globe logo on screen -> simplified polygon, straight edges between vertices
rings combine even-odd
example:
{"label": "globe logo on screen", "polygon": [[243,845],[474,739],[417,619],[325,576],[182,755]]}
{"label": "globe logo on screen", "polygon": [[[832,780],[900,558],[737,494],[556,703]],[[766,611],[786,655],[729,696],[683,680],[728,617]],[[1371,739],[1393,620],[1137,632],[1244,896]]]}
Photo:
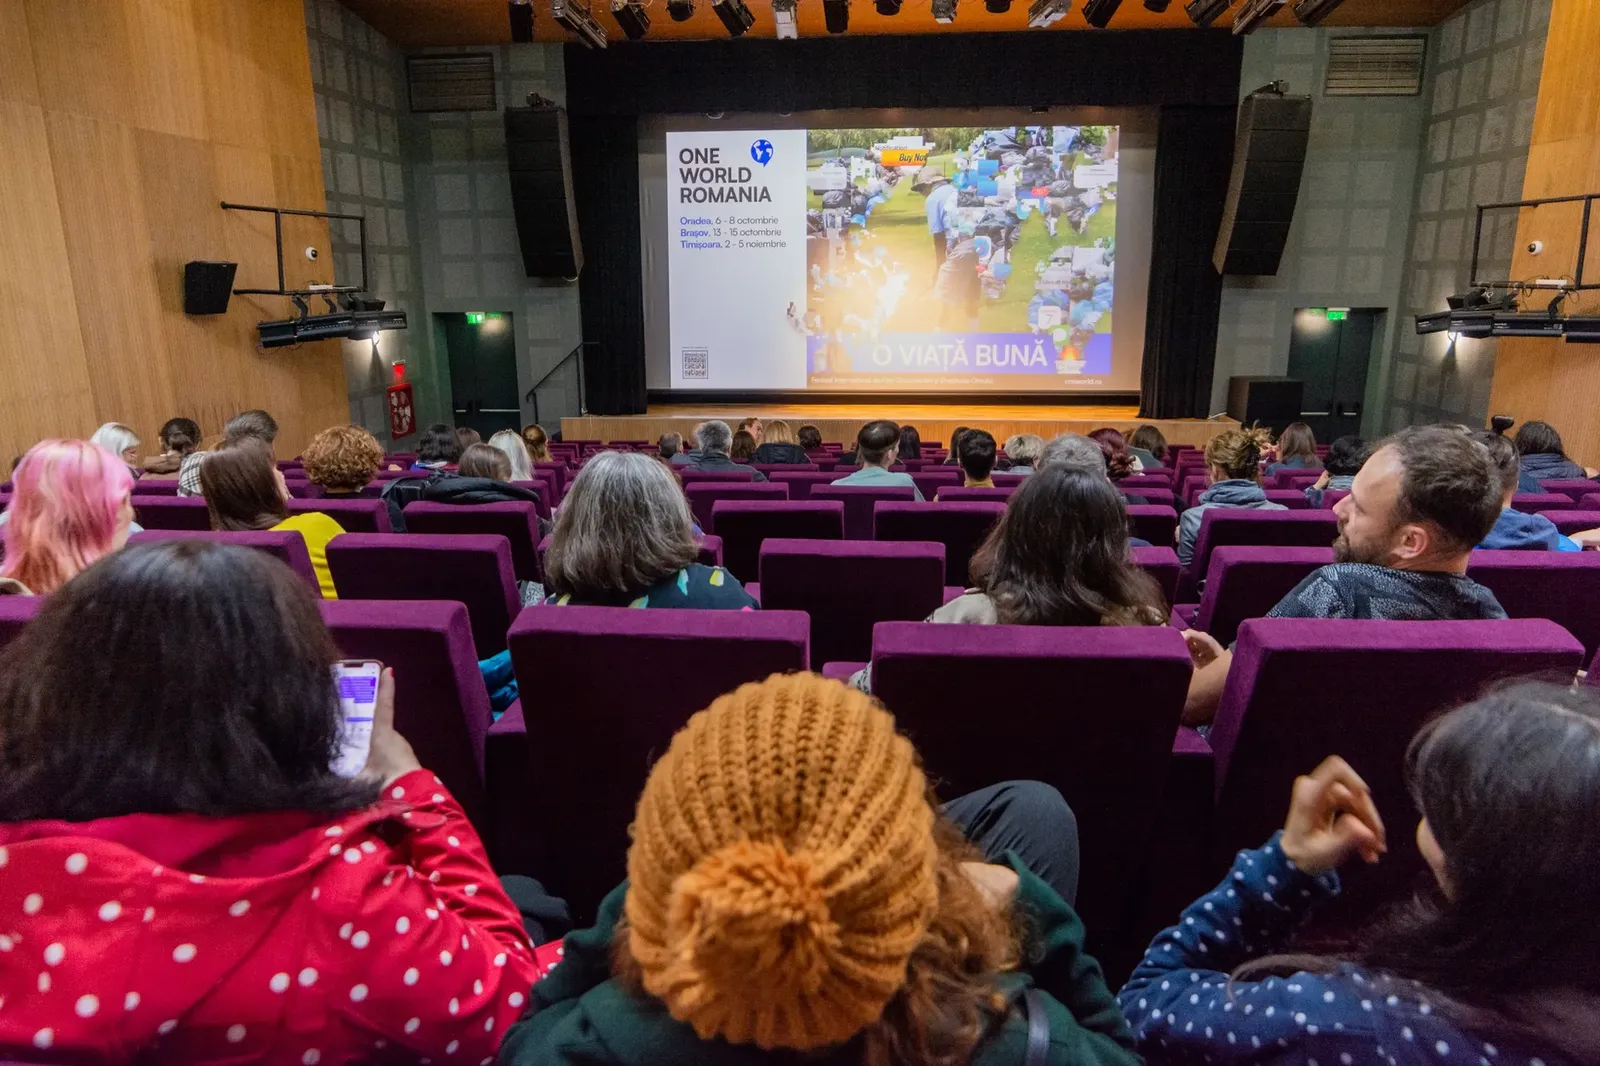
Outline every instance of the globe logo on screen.
{"label": "globe logo on screen", "polygon": [[774,147],[770,140],[763,138],[753,142],[750,148],[750,153],[753,160],[765,167],[774,156]]}

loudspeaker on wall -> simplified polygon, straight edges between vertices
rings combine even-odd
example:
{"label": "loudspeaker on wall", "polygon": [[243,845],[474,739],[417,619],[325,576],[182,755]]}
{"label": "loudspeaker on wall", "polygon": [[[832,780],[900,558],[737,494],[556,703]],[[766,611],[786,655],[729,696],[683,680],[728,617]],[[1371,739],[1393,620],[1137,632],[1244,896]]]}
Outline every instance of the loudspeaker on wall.
{"label": "loudspeaker on wall", "polygon": [[559,107],[507,108],[504,113],[513,206],[521,251],[528,277],[567,279],[576,278],[584,265],[575,208],[566,112]]}
{"label": "loudspeaker on wall", "polygon": [[226,313],[230,299],[238,264],[233,262],[190,261],[184,265],[184,313],[192,315],[216,315]]}
{"label": "loudspeaker on wall", "polygon": [[1220,273],[1238,275],[1275,275],[1279,268],[1297,203],[1309,137],[1312,107],[1310,97],[1262,93],[1249,96],[1241,104],[1233,169],[1222,222],[1214,252],[1214,262]]}

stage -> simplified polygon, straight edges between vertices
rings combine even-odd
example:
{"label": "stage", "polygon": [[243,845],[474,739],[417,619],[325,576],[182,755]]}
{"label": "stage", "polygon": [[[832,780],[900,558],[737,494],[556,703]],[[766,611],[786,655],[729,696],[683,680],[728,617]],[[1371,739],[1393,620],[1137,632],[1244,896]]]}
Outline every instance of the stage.
{"label": "stage", "polygon": [[[629,416],[590,416],[561,419],[564,440],[654,440],[667,431],[689,434],[699,422],[721,418],[734,428],[743,417],[783,418],[795,428],[805,424],[816,425],[825,441],[851,442],[865,422],[886,417],[916,426],[923,439],[948,443],[953,430],[959,426],[987,429],[1002,443],[1010,435],[1032,433],[1047,439],[1068,432],[1084,433],[1110,425],[1127,433],[1140,424],[1135,406],[985,405],[825,404],[815,405],[655,404],[645,414]],[[1159,428],[1169,442],[1203,446],[1218,434],[1239,424],[1232,419],[1146,420]]]}

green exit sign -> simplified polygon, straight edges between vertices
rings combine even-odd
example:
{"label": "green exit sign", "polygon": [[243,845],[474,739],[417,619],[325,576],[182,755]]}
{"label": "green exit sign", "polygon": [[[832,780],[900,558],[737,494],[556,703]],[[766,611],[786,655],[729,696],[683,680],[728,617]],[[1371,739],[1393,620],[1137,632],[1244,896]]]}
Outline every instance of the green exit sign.
{"label": "green exit sign", "polygon": [[1331,321],[1345,321],[1348,317],[1349,309],[1336,309],[1330,308],[1327,312],[1327,318]]}
{"label": "green exit sign", "polygon": [[468,312],[465,314],[466,322],[470,325],[481,325],[485,320],[486,316],[484,312]]}

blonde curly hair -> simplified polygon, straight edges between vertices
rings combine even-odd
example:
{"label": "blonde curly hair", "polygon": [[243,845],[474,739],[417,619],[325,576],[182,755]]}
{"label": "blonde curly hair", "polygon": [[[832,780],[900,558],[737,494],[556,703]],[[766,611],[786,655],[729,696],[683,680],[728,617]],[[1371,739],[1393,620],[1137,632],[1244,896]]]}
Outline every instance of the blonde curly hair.
{"label": "blonde curly hair", "polygon": [[1227,479],[1260,480],[1262,454],[1271,443],[1271,433],[1266,427],[1253,426],[1246,428],[1224,431],[1206,445],[1205,458],[1208,467],[1220,469]]}
{"label": "blonde curly hair", "polygon": [[358,426],[334,426],[317,433],[302,456],[307,479],[323,488],[339,491],[356,491],[368,484],[383,462],[384,454],[382,446],[370,432]]}

